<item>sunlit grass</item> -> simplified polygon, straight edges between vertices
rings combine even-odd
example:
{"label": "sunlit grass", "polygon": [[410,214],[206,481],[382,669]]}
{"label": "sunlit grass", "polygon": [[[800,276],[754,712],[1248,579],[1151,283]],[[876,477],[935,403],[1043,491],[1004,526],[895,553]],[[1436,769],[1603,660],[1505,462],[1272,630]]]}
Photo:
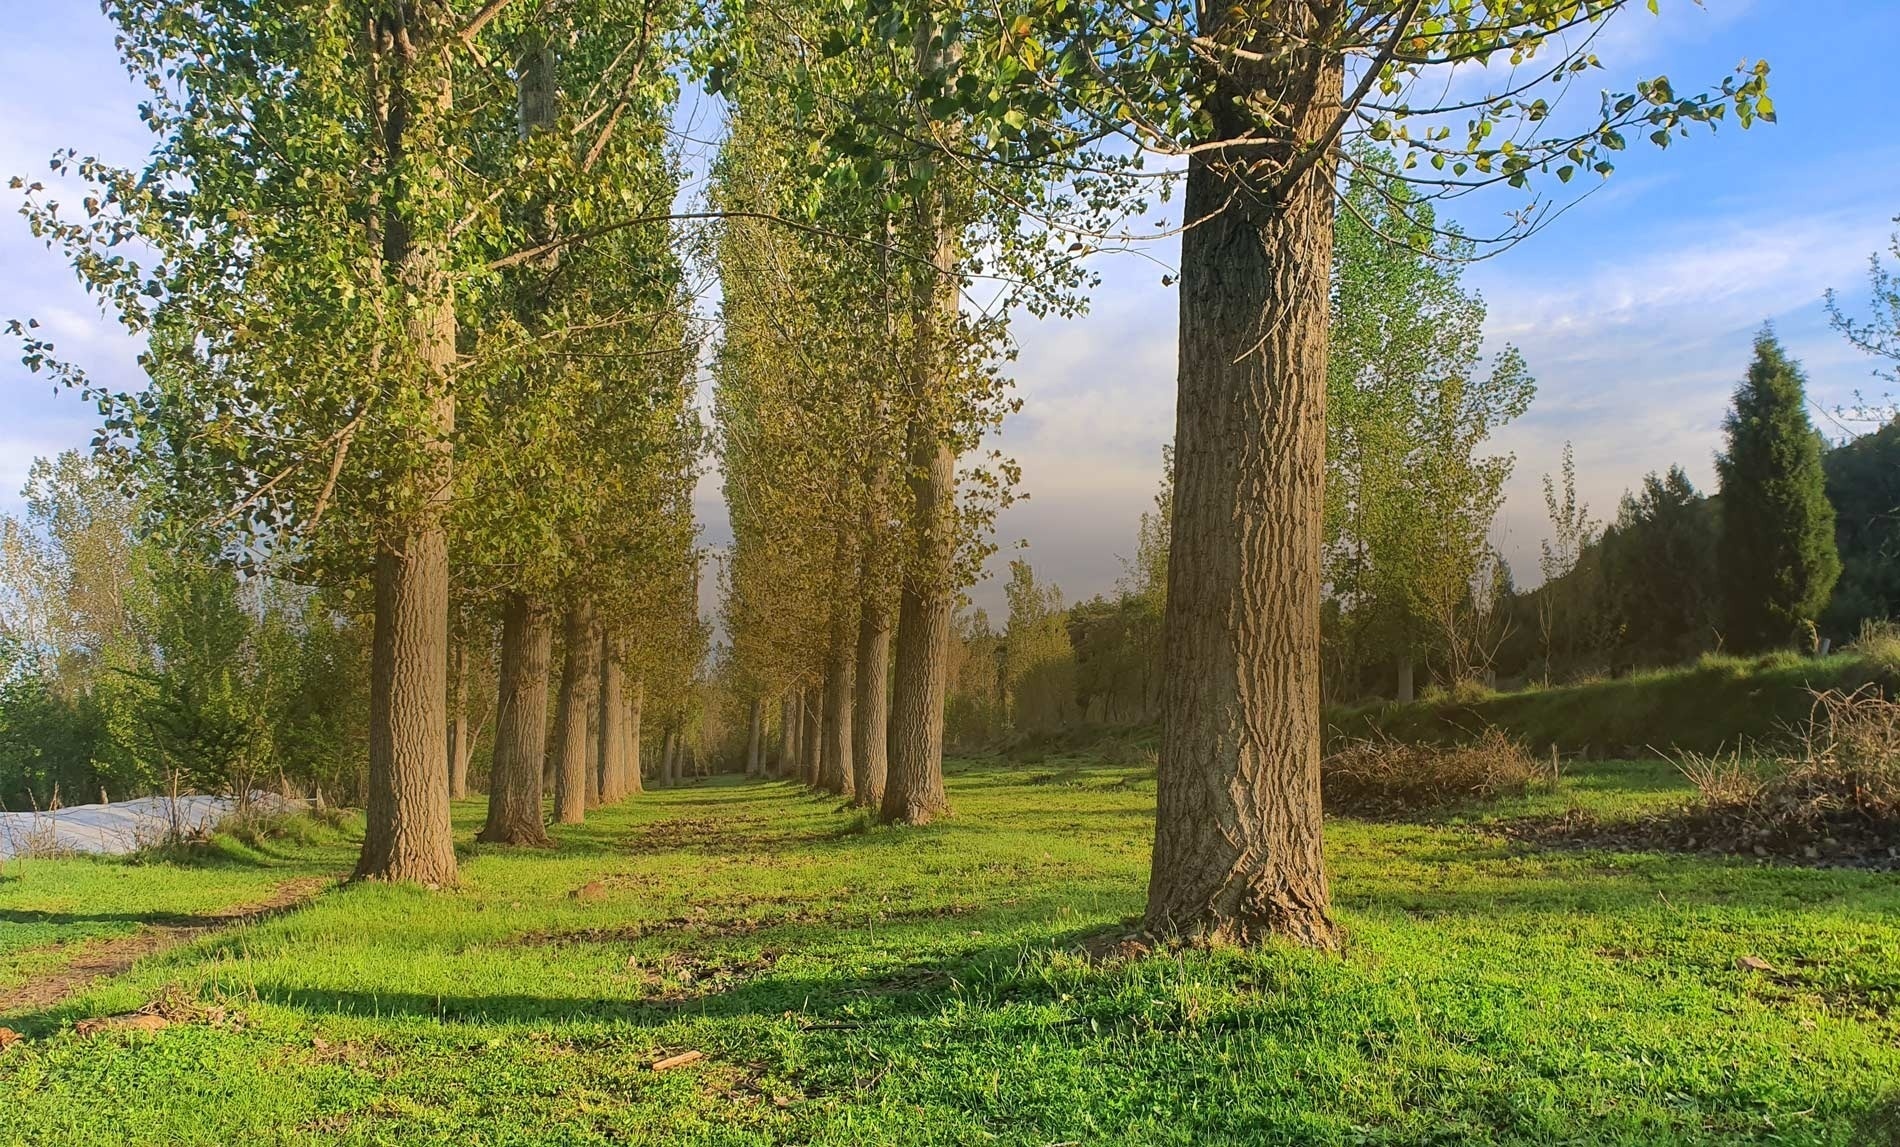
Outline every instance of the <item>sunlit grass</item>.
{"label": "sunlit grass", "polygon": [[[1900,892],[1891,876],[1644,854],[1525,851],[1461,822],[1585,805],[1607,816],[1681,798],[1682,781],[1663,763],[1594,765],[1570,772],[1563,790],[1421,823],[1331,822],[1328,847],[1338,911],[1351,940],[1343,958],[1287,949],[1159,956],[1129,964],[1089,965],[1074,946],[1140,912],[1152,826],[1153,769],[1059,757],[1036,764],[962,763],[950,778],[956,817],[922,830],[885,829],[785,784],[725,784],[648,794],[558,835],[558,851],[465,848],[464,887],[450,894],[369,885],[335,889],[309,908],[162,956],[47,1013],[0,1018],[34,1037],[0,1055],[0,1143],[766,1144],[1165,1143],[1869,1143],[1900,1069]],[[243,1013],[235,1030],[188,1024],[151,1035],[73,1037],[70,1019],[134,1008],[172,986]],[[139,867],[74,893],[130,912],[232,873]],[[688,1048],[706,1053],[698,1064],[656,1075],[653,1060]],[[479,802],[457,808],[458,838],[473,836]],[[1769,961],[1773,974],[1738,969],[1745,954]],[[25,893],[0,884],[0,908]]]}

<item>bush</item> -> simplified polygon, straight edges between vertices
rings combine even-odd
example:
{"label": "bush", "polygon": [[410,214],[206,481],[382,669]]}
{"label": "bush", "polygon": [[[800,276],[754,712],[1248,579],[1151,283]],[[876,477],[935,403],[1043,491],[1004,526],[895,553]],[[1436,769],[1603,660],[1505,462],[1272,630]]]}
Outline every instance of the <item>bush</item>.
{"label": "bush", "polygon": [[1848,646],[1848,651],[1890,673],[1900,674],[1900,623],[1883,618],[1863,620],[1859,634]]}
{"label": "bush", "polygon": [[1884,849],[1900,839],[1900,703],[1869,687],[1851,691],[1833,690],[1816,693],[1810,718],[1794,750],[1775,756],[1753,759],[1742,751],[1713,755],[1683,754],[1676,762],[1698,791],[1699,800],[1691,815],[1711,843],[1763,852],[1863,851]]}
{"label": "bush", "polygon": [[1543,769],[1521,744],[1495,728],[1488,728],[1468,744],[1447,747],[1402,742],[1382,737],[1352,741],[1325,757],[1322,763],[1323,802],[1327,811],[1360,816],[1379,817],[1524,795]]}

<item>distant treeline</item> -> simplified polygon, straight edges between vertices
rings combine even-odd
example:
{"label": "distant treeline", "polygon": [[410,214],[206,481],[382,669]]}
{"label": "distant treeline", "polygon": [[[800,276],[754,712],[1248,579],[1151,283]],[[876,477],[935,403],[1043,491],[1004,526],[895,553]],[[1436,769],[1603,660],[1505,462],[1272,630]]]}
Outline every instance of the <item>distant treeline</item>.
{"label": "distant treeline", "polygon": [[[1752,587],[1764,566],[1785,585],[1791,579],[1768,558],[1725,558],[1723,494],[1697,491],[1679,466],[1651,476],[1623,499],[1613,522],[1599,528],[1575,502],[1573,473],[1551,481],[1554,531],[1572,533],[1572,553],[1553,552],[1549,581],[1520,592],[1501,561],[1474,578],[1449,635],[1423,624],[1375,626],[1363,614],[1376,604],[1328,597],[1321,630],[1329,675],[1322,685],[1327,703],[1342,706],[1398,698],[1414,678],[1420,695],[1471,700],[1495,690],[1626,677],[1641,670],[1689,663],[1706,654],[1754,653],[1773,648],[1812,652],[1853,642],[1867,626],[1900,615],[1900,418],[1830,449],[1815,439],[1839,574],[1812,617],[1750,623]],[[999,629],[982,609],[960,617],[948,724],[954,739],[969,746],[1076,725],[1134,725],[1158,720],[1163,673],[1160,633],[1166,593],[1166,490],[1155,513],[1144,516],[1135,560],[1116,592],[1066,606],[1055,587],[1038,584],[1028,562],[1011,563],[1007,617]]]}

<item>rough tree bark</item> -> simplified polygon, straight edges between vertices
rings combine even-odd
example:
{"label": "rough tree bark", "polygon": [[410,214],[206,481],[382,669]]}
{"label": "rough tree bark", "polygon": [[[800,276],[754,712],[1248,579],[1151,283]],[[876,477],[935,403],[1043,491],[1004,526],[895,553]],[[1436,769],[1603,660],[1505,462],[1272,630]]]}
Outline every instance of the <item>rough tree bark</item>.
{"label": "rough tree bark", "polygon": [[504,606],[495,745],[491,766],[490,793],[486,824],[477,838],[485,842],[524,845],[548,845],[543,818],[542,780],[546,750],[547,705],[552,645],[552,613],[526,593],[510,593]]}
{"label": "rough tree bark", "polygon": [[588,717],[597,702],[599,642],[595,633],[593,606],[578,595],[567,608],[564,627],[564,662],[554,729],[555,819],[561,823],[582,823],[585,818],[588,784]]}
{"label": "rough tree bark", "polygon": [[468,672],[469,660],[467,646],[464,640],[455,642],[451,649],[450,675],[453,681],[450,714],[448,757],[448,787],[451,800],[465,799],[468,794],[468,765],[472,748],[473,732],[468,710]]}
{"label": "rough tree bark", "polygon": [[955,244],[938,203],[931,218],[936,237],[936,276],[920,314],[921,340],[934,350],[923,355],[914,395],[917,406],[906,435],[912,515],[910,549],[903,564],[887,737],[887,780],[880,815],[885,823],[924,824],[948,810],[942,775],[943,728],[955,594],[954,573],[956,549],[955,454],[937,408],[942,404],[940,375],[948,370],[944,345],[958,320],[959,280],[956,273]]}
{"label": "rough tree bark", "polygon": [[626,704],[622,666],[611,639],[603,633],[601,644],[601,676],[599,694],[599,793],[602,804],[617,803],[625,797],[625,762]]}
{"label": "rough tree bark", "polygon": [[378,93],[382,156],[392,183],[388,205],[379,221],[384,272],[408,301],[404,322],[407,355],[425,399],[428,420],[416,430],[422,437],[422,460],[415,479],[421,502],[399,521],[384,524],[376,538],[366,828],[355,877],[445,886],[457,882],[447,786],[442,775],[448,747],[446,710],[449,564],[445,524],[449,508],[455,411],[451,377],[456,355],[456,320],[446,231],[431,222],[420,232],[414,222],[449,215],[439,210],[416,211],[417,202],[444,195],[450,183],[444,160],[453,97],[448,56],[438,41],[446,29],[420,13],[386,13],[371,25],[374,72],[387,79]]}
{"label": "rough tree bark", "polygon": [[[1208,105],[1216,139],[1235,139],[1248,129],[1237,98],[1256,89],[1274,92],[1292,119],[1285,139],[1233,152],[1202,151],[1190,159],[1181,268],[1175,484],[1164,637],[1166,666],[1156,834],[1145,926],[1192,942],[1253,944],[1278,935],[1321,948],[1336,944],[1323,854],[1319,772],[1320,578],[1325,387],[1334,166],[1329,158],[1277,194],[1233,162],[1244,157],[1273,172],[1293,160],[1296,141],[1321,140],[1338,112],[1343,68],[1338,55],[1301,41],[1287,51],[1270,30],[1253,47],[1272,62],[1243,68]],[[1311,31],[1315,10],[1301,0],[1273,0],[1265,26]]]}
{"label": "rough tree bark", "polygon": [[822,745],[821,787],[824,791],[849,798],[855,796],[855,779],[853,761],[853,704],[855,697],[856,648],[854,627],[841,621],[834,626],[832,645],[827,661],[824,729]]}
{"label": "rough tree bark", "polygon": [[755,696],[750,703],[746,763],[746,777],[763,776],[763,701]]}
{"label": "rough tree bark", "polygon": [[856,693],[852,713],[852,760],[854,772],[854,803],[861,807],[880,810],[884,797],[887,773],[887,679],[890,644],[890,628],[886,614],[874,603],[868,603],[863,611],[857,640],[855,676]]}

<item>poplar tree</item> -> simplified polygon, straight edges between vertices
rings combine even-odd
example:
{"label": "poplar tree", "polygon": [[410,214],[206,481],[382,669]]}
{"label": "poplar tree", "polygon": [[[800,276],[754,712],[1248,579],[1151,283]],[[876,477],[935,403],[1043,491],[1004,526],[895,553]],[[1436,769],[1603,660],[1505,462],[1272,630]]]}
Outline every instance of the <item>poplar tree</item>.
{"label": "poplar tree", "polygon": [[[366,596],[373,616],[367,828],[357,876],[444,885],[456,879],[447,803],[449,547],[460,466],[474,452],[464,429],[480,417],[481,391],[575,329],[609,321],[600,313],[563,315],[516,341],[465,349],[461,335],[487,332],[509,272],[667,216],[671,202],[641,203],[602,157],[674,78],[653,51],[671,30],[667,8],[628,0],[587,0],[552,13],[509,1],[359,0],[335,5],[296,0],[111,0],[125,64],[152,92],[143,112],[157,139],[150,161],[135,173],[62,152],[54,170],[92,183],[80,216],[28,187],[28,219],[131,330],[147,337],[147,388],[125,395],[94,388],[46,342],[25,330],[26,360],[97,398],[105,414],[102,450],[164,460],[171,500],[185,513],[213,495],[225,508],[205,527],[230,534],[224,552],[246,562],[265,554],[300,578]],[[539,20],[567,20],[555,88],[581,94],[539,141],[518,139],[517,50]],[[558,176],[554,152],[579,179]]]}
{"label": "poplar tree", "polygon": [[[1340,145],[1358,137],[1393,146],[1393,162],[1364,171],[1410,181],[1434,204],[1482,189],[1521,189],[1527,198],[1500,239],[1521,238],[1554,216],[1532,185],[1609,171],[1632,130],[1664,147],[1693,125],[1772,117],[1764,64],[1748,65],[1709,93],[1680,94],[1666,77],[1647,78],[1582,115],[1559,108],[1573,81],[1598,67],[1594,32],[1634,0],[1260,0],[1235,6],[1014,0],[975,6],[867,0],[861,22],[895,50],[920,38],[943,42],[923,75],[930,113],[960,130],[928,137],[944,164],[965,164],[978,176],[1059,162],[1079,180],[1100,178],[1104,138],[1183,159],[1187,170],[1181,233],[1179,367],[1157,823],[1146,920],[1149,930],[1197,942],[1253,944],[1278,935],[1320,947],[1336,944],[1321,844],[1319,694],[1328,290]],[[1081,247],[1114,244],[1127,233],[1079,231]]]}

